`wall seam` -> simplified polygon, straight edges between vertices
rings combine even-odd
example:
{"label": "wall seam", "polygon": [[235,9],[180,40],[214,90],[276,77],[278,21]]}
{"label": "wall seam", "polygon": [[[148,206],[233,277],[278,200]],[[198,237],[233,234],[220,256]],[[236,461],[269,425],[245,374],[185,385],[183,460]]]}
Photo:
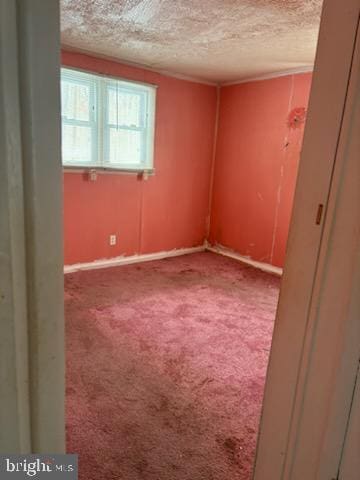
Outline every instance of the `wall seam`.
{"label": "wall seam", "polygon": [[144,179],[143,177],[139,178],[138,176],[138,181],[140,181],[140,188],[139,217],[139,223],[138,244],[138,253],[140,254],[142,253],[143,227],[143,208],[144,188]]}
{"label": "wall seam", "polygon": [[211,163],[209,192],[207,216],[206,223],[205,242],[207,242],[209,238],[211,226],[212,211],[213,197],[214,181],[215,173],[215,167],[217,151],[217,145],[219,125],[220,96],[221,92],[221,86],[217,84],[216,91],[216,111],[215,116],[214,131],[212,151],[212,156]]}
{"label": "wall seam", "polygon": [[[278,224],[279,210],[283,185],[284,171],[285,166],[284,161],[287,157],[288,149],[289,131],[289,127],[287,124],[286,132],[283,149],[284,153],[283,158],[283,162],[280,168],[280,180],[277,192],[276,204],[274,222],[271,248],[270,255],[270,263],[272,264],[274,255],[276,236]],[[291,86],[288,105],[288,109],[287,113],[290,114],[294,97],[295,81],[295,77],[293,74],[291,77]]]}

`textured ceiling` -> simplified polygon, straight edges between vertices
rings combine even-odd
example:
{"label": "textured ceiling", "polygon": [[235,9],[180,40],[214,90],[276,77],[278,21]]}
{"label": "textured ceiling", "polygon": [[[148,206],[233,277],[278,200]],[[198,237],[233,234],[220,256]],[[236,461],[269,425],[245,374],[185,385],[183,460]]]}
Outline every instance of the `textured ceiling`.
{"label": "textured ceiling", "polygon": [[63,46],[119,59],[123,61],[146,66],[156,70],[189,76],[213,82],[224,83],[313,65],[317,39],[322,0],[61,0],[61,36]]}

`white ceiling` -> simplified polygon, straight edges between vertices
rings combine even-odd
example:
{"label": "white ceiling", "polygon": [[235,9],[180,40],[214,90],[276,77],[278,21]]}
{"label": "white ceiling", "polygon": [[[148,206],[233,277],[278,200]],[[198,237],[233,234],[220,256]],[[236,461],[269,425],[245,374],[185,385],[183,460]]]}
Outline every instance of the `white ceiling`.
{"label": "white ceiling", "polygon": [[61,37],[63,46],[118,59],[128,63],[143,65],[153,69],[219,83],[230,82],[300,68],[312,66],[315,54],[322,0],[61,0]]}

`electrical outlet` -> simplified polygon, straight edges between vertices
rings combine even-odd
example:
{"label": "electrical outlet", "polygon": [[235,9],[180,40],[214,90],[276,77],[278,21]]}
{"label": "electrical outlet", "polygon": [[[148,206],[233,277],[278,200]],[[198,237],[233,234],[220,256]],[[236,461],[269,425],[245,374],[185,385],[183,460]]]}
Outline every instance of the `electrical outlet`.
{"label": "electrical outlet", "polygon": [[110,235],[109,240],[110,245],[112,246],[116,245],[117,238],[116,235]]}

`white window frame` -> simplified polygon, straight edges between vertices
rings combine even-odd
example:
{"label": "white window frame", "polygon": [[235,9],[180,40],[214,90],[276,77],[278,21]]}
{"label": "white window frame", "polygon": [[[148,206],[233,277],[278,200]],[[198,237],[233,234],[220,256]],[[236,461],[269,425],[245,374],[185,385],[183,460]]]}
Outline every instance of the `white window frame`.
{"label": "white window frame", "polygon": [[90,90],[89,109],[89,121],[84,120],[68,119],[61,111],[62,128],[63,125],[76,126],[86,126],[91,128],[91,139],[92,143],[91,150],[91,159],[87,162],[67,161],[62,163],[64,166],[73,167],[90,167],[99,166],[98,157],[98,133],[99,129],[98,120],[98,110],[97,106],[98,102],[99,82],[89,74],[80,71],[76,71],[68,69],[61,69],[61,80],[65,79],[70,82],[89,86]]}
{"label": "white window frame", "polygon": [[[84,121],[68,119],[62,114],[62,125],[87,125],[92,127],[91,132],[92,144],[90,161],[64,161],[62,166],[66,169],[70,168],[115,170],[117,171],[150,172],[154,171],[154,139],[155,127],[156,85],[122,79],[66,67],[61,67],[61,78],[90,85],[90,103],[91,117],[89,121]],[[143,104],[143,123],[140,127],[120,125],[116,125],[117,129],[140,131],[143,135],[142,151],[141,155],[142,159],[141,163],[136,164],[123,162],[118,164],[109,162],[109,138],[111,126],[108,121],[108,89],[111,85],[120,91],[127,91],[141,95]]]}

